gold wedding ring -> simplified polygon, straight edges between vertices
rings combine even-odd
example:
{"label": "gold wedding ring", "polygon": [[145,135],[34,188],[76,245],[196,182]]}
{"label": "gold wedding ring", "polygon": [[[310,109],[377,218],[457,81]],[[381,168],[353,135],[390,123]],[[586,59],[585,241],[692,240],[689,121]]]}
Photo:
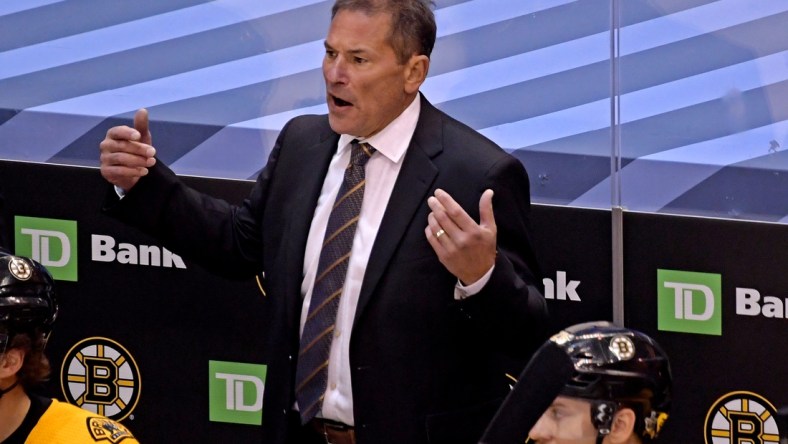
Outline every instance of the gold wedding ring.
{"label": "gold wedding ring", "polygon": [[445,230],[441,229],[435,233],[435,237],[438,238],[440,238],[444,233],[445,235]]}

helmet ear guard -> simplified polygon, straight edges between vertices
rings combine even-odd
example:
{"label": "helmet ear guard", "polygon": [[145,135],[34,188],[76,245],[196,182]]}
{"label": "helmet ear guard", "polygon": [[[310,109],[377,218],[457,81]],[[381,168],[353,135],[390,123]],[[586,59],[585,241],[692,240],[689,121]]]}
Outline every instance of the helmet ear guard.
{"label": "helmet ear guard", "polygon": [[608,401],[593,401],[591,404],[590,414],[591,412],[591,422],[598,431],[600,435],[608,435],[611,431],[614,418],[619,407],[618,404]]}

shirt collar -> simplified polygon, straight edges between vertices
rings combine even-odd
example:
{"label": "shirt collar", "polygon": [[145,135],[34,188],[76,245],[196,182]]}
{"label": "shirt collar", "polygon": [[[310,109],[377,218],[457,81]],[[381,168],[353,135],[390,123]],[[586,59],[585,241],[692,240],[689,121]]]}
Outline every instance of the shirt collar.
{"label": "shirt collar", "polygon": [[418,93],[411,104],[396,118],[391,122],[382,130],[369,138],[362,138],[346,134],[341,134],[338,145],[340,151],[348,149],[350,143],[355,139],[368,143],[384,156],[394,163],[399,163],[406,152],[416,128],[420,112],[420,93]]}

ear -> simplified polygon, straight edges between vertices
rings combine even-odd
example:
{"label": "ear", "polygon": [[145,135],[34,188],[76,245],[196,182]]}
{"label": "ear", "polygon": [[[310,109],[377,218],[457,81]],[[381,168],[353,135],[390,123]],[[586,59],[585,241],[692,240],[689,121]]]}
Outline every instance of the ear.
{"label": "ear", "polygon": [[633,410],[629,408],[621,408],[615,414],[612,426],[611,431],[606,442],[610,442],[612,444],[618,444],[630,442],[630,440],[634,433],[635,429],[636,416]]}
{"label": "ear", "polygon": [[13,348],[6,351],[0,358],[0,379],[3,379],[14,376],[19,372],[24,362],[25,352],[21,349],[17,348]]}
{"label": "ear", "polygon": [[405,77],[405,92],[408,94],[415,94],[419,89],[421,85],[425,80],[428,72],[430,60],[426,55],[413,55],[406,64],[406,68],[404,73]]}

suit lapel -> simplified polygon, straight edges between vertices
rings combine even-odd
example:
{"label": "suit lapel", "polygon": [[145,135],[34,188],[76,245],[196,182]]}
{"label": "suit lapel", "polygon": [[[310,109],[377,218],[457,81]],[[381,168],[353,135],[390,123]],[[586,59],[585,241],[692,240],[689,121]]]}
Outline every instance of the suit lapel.
{"label": "suit lapel", "polygon": [[404,160],[386,209],[372,249],[362,285],[355,316],[356,322],[369,302],[382,276],[389,264],[401,240],[412,223],[421,224],[426,227],[427,221],[413,221],[414,217],[421,205],[426,205],[426,198],[439,171],[431,159],[442,151],[442,128],[440,112],[431,105],[422,95],[421,110],[418,123]]}

